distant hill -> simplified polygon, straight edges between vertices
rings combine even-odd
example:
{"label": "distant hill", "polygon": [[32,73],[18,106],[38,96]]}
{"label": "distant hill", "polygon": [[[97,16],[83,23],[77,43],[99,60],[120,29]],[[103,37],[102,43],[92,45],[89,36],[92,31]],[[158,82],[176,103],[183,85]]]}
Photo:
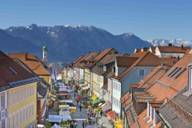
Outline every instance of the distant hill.
{"label": "distant hill", "polygon": [[130,53],[136,48],[146,47],[150,45],[148,42],[141,39],[133,34],[126,33],[119,35],[114,35],[107,31],[93,26],[52,26],[54,27],[46,26],[38,26],[34,24],[26,27],[25,26],[11,27],[0,31],[0,39],[1,45],[0,49],[9,52],[21,52],[25,51],[32,52],[40,56],[41,48],[43,45],[47,45],[48,51],[49,60],[54,61],[70,62],[75,58],[90,51],[96,50],[100,50],[111,47],[116,48],[118,51]]}

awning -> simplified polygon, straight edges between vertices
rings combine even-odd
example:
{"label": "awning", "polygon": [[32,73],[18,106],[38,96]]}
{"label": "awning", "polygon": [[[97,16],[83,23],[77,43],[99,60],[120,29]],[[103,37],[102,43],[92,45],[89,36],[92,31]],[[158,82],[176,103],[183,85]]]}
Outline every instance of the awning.
{"label": "awning", "polygon": [[48,115],[48,121],[54,123],[60,123],[62,121],[66,121],[71,120],[71,116],[69,115]]}
{"label": "awning", "polygon": [[117,114],[113,111],[108,111],[110,112],[106,112],[108,113],[106,114],[108,119],[110,120],[115,121],[116,117],[117,119]]}
{"label": "awning", "polygon": [[90,88],[87,86],[80,88],[83,90],[88,90]]}
{"label": "awning", "polygon": [[77,121],[82,120],[87,120],[88,119],[87,114],[86,112],[73,112],[75,113],[71,113],[71,115],[72,119]]}
{"label": "awning", "polygon": [[66,116],[71,117],[70,115],[70,111],[68,110],[60,110],[59,113],[59,115],[64,116],[62,115]]}

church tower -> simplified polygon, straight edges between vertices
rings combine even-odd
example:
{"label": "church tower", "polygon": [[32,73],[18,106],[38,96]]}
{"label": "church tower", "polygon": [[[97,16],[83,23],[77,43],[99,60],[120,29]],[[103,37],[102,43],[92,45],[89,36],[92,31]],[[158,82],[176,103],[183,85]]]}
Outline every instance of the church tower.
{"label": "church tower", "polygon": [[47,46],[43,46],[42,49],[42,59],[45,64],[49,63],[48,62],[48,51]]}

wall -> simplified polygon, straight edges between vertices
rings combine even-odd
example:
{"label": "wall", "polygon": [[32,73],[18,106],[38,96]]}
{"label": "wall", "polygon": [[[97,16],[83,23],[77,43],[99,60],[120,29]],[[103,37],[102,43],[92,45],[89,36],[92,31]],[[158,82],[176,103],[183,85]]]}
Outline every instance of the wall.
{"label": "wall", "polygon": [[112,79],[112,89],[113,87],[112,92],[112,110],[119,114],[120,116],[121,108],[121,104],[120,100],[121,96],[121,84],[118,80],[114,79]]}
{"label": "wall", "polygon": [[2,91],[4,92],[0,92],[0,128],[7,127],[7,123],[8,119],[7,114],[7,106],[8,108],[7,103],[7,91]]}
{"label": "wall", "polygon": [[[129,89],[129,85],[132,84],[136,83],[143,79],[145,75],[146,76],[150,71],[151,73],[151,70],[155,67],[142,67],[144,66],[140,67],[138,66],[134,68],[127,74],[128,75],[121,80],[122,86],[122,94],[120,95],[124,95],[127,91],[128,92]],[[142,76],[140,76],[140,70],[144,70],[144,75]]]}
{"label": "wall", "polygon": [[91,82],[91,73],[89,69],[84,69],[85,73],[84,71],[85,75],[85,84],[87,84],[90,88]]}
{"label": "wall", "polygon": [[[112,109],[120,115],[121,111],[121,105],[118,104],[121,104],[120,100],[123,95],[127,92],[128,92],[129,88],[129,85],[132,84],[139,82],[140,80],[144,78],[144,76],[145,76],[154,68],[152,67],[136,67],[132,69],[121,81],[117,81],[116,79],[113,79],[112,86],[113,90],[111,91],[113,91],[112,96]],[[141,77],[140,74],[140,70],[144,70],[144,73]]]}
{"label": "wall", "polygon": [[75,82],[75,84],[79,84],[80,76],[80,69],[76,67],[74,69],[74,76],[73,74],[74,77],[73,78]]}
{"label": "wall", "polygon": [[37,83],[35,82],[36,83],[32,83],[17,87],[9,89],[8,92],[8,127],[12,128],[16,127],[17,128],[22,128],[27,127],[31,124],[36,123],[37,111]]}
{"label": "wall", "polygon": [[80,71],[79,82],[80,84],[84,84],[84,78],[85,80],[84,75],[84,69],[81,69],[80,67]]}
{"label": "wall", "polygon": [[92,73],[93,79],[92,79],[93,93],[98,97],[102,99],[104,98],[102,94],[103,94],[102,89],[103,84],[104,80],[103,76],[99,75],[95,73]]}

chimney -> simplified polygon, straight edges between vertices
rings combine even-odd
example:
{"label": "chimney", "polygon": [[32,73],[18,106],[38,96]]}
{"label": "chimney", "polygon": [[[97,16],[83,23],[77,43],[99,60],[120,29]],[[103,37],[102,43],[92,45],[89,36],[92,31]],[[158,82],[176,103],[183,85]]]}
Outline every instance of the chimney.
{"label": "chimney", "polygon": [[173,46],[172,43],[169,43],[168,46],[172,47]]}
{"label": "chimney", "polygon": [[181,46],[182,50],[184,47],[184,45],[182,43]]}

